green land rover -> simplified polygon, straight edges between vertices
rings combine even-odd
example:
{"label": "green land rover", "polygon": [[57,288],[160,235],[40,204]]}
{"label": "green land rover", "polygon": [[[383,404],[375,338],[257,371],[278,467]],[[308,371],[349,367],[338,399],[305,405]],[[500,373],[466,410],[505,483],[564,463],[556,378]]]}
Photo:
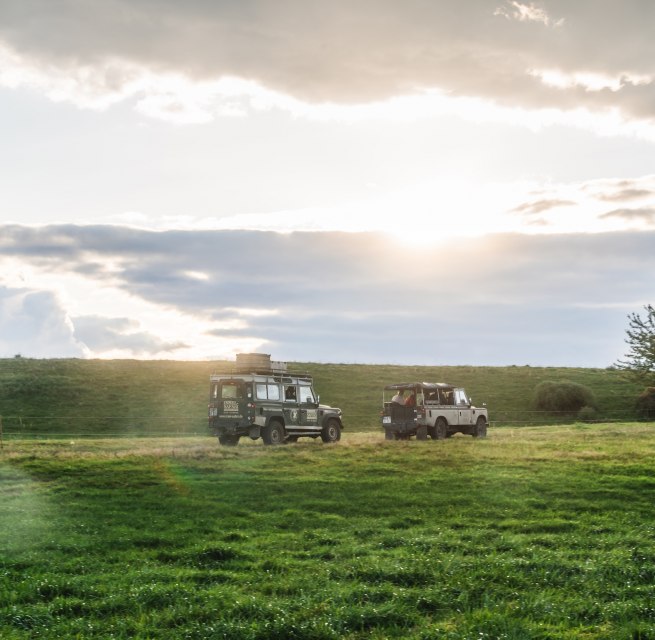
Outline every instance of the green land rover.
{"label": "green land rover", "polygon": [[313,380],[310,375],[288,372],[286,363],[270,361],[270,354],[237,354],[235,367],[232,371],[212,374],[210,378],[210,394],[208,410],[209,429],[222,445],[236,445],[243,435],[255,440],[261,437],[264,443],[269,445],[295,441],[302,436],[315,438],[320,437],[325,442],[335,442],[340,440],[343,425],[341,409],[320,404],[313,387]]}

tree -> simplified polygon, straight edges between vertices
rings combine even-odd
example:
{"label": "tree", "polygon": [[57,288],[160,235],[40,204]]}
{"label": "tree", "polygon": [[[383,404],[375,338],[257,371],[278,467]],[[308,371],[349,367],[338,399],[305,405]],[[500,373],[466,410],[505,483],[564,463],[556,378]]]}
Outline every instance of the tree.
{"label": "tree", "polygon": [[649,304],[644,307],[646,314],[644,319],[637,313],[628,314],[629,325],[626,331],[627,337],[625,341],[630,348],[624,360],[619,360],[616,364],[617,368],[630,372],[636,378],[646,384],[655,384],[655,308]]}

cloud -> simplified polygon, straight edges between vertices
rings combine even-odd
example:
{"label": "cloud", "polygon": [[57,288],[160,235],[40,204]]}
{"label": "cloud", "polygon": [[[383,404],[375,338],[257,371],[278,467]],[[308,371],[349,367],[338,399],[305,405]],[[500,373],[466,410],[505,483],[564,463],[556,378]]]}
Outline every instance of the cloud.
{"label": "cloud", "polygon": [[25,289],[17,289],[0,286],[0,358],[18,354],[30,357],[83,357],[90,354],[84,345],[76,339],[71,321],[56,294],[49,291],[32,291]]}
{"label": "cloud", "polygon": [[531,21],[543,23],[546,27],[559,27],[564,23],[564,19],[553,20],[544,9],[532,3],[521,3],[513,0],[505,3],[494,11],[494,15],[499,15],[509,19],[517,20],[521,22]]}
{"label": "cloud", "polygon": [[525,203],[511,210],[510,213],[516,213],[524,215],[536,215],[552,209],[567,206],[573,206],[576,204],[574,201],[553,199],[545,199],[533,202]]}
{"label": "cloud", "polygon": [[616,218],[624,221],[631,222],[645,223],[651,225],[655,224],[655,207],[645,207],[643,208],[626,208],[613,210],[601,216],[601,219],[612,219]]}
{"label": "cloud", "polygon": [[295,108],[302,104],[364,104],[435,89],[451,97],[475,97],[511,107],[622,114],[624,118],[653,119],[655,86],[651,61],[655,56],[655,44],[645,18],[651,6],[642,0],[603,3],[602,11],[593,3],[502,1],[456,0],[428,3],[421,0],[361,2],[304,0],[236,3],[113,0],[71,0],[63,4],[36,0],[5,0],[0,8],[0,83],[8,87],[36,86],[52,98],[100,108],[130,98],[143,113],[182,122],[202,122],[221,114],[238,114],[262,101],[280,108]]}
{"label": "cloud", "polygon": [[[647,175],[628,179],[599,179],[568,183],[547,183],[543,185],[517,184],[511,190],[514,196],[513,202],[507,198],[506,219],[514,218],[517,222],[508,229],[519,232],[560,233],[589,233],[614,232],[633,229],[635,221],[640,217],[643,224],[648,222],[648,210],[655,208],[655,175]],[[642,213],[629,213],[633,208],[616,206],[623,204],[627,205],[639,201],[640,207],[634,210]],[[615,203],[616,211],[608,213],[606,202]],[[616,214],[623,211],[623,215]]]}
{"label": "cloud", "polygon": [[622,193],[626,192],[630,198],[634,195],[653,195],[655,192],[655,174],[649,174],[631,178],[609,179],[597,179],[589,181],[584,185],[584,189],[588,190],[594,193],[595,197],[602,199],[614,199]]}
{"label": "cloud", "polygon": [[647,175],[638,178],[615,180],[599,180],[593,181],[583,186],[583,190],[591,192],[598,200],[606,202],[628,202],[643,199],[650,199],[655,197],[655,176],[651,175]]}
{"label": "cloud", "polygon": [[600,199],[606,201],[626,201],[655,196],[655,192],[647,189],[629,188],[625,188],[613,193],[609,193],[599,196]]}
{"label": "cloud", "polygon": [[[536,236],[502,235],[464,240],[434,249],[410,249],[383,235],[367,233],[276,233],[236,231],[150,232],[114,227],[53,226],[34,229],[3,226],[0,267],[8,260],[22,262],[33,271],[45,270],[54,278],[42,281],[31,275],[31,287],[40,308],[50,305],[46,318],[63,317],[66,333],[48,347],[48,353],[81,353],[83,342],[90,354],[107,353],[110,347],[129,357],[170,357],[194,359],[229,356],[237,348],[264,349],[285,360],[466,364],[521,364],[607,366],[622,354],[625,315],[651,300],[655,232]],[[77,299],[68,285],[68,277],[89,278],[100,294],[110,286],[114,295],[127,295],[147,306],[130,314],[98,313],[96,300]],[[2,308],[3,336],[18,335],[22,325],[7,305]],[[113,268],[84,271],[87,260]],[[69,300],[75,314],[53,304],[57,300]],[[157,323],[170,313],[176,314],[165,330]],[[7,337],[3,350],[12,354],[14,339]]]}
{"label": "cloud", "polygon": [[83,343],[92,352],[126,351],[138,357],[145,357],[167,353],[174,355],[176,351],[188,348],[189,345],[181,341],[175,342],[166,342],[147,332],[138,331],[139,323],[132,319],[126,318],[109,318],[97,316],[84,316],[71,318],[76,339]]}

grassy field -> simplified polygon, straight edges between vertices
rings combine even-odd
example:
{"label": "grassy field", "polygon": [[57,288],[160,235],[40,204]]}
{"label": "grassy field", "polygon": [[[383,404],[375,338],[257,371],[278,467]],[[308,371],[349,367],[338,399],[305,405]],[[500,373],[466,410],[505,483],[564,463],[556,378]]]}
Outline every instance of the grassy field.
{"label": "grassy field", "polygon": [[[207,432],[208,379],[211,372],[227,368],[225,362],[202,362],[62,359],[40,360],[14,358],[0,360],[0,409],[5,433],[17,436],[93,436],[199,435]],[[532,412],[531,401],[535,387],[544,380],[568,380],[588,386],[598,398],[598,418],[607,421],[635,420],[634,401],[642,389],[616,370],[521,367],[423,367],[380,365],[291,363],[290,368],[311,373],[322,402],[342,408],[347,431],[378,431],[383,385],[405,381],[445,381],[464,387],[477,404],[487,403],[492,423],[505,425],[524,424],[551,424],[558,421],[572,422],[572,417]]]}
{"label": "grassy field", "polygon": [[0,453],[0,636],[5,640],[53,638],[316,639],[510,639],[643,640],[655,638],[655,430],[641,423],[491,429],[486,441],[460,436],[441,442],[386,442],[373,433],[348,434],[335,446],[311,441],[273,448],[254,443],[226,449],[205,438],[6,441]]}

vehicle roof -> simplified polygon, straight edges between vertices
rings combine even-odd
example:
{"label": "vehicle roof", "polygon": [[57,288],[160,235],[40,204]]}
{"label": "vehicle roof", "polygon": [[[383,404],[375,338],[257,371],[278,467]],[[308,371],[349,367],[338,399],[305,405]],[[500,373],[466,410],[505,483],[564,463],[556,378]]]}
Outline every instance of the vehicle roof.
{"label": "vehicle roof", "polygon": [[418,388],[426,390],[445,389],[452,389],[457,388],[453,385],[448,383],[439,383],[417,382],[411,382],[409,383],[398,383],[387,385],[383,388],[386,390],[413,390]]}
{"label": "vehicle roof", "polygon": [[273,379],[278,382],[288,382],[301,381],[311,383],[313,380],[311,375],[286,372],[255,372],[249,373],[236,372],[232,373],[214,373],[210,375],[210,381],[230,380],[228,379],[247,381],[263,381]]}

